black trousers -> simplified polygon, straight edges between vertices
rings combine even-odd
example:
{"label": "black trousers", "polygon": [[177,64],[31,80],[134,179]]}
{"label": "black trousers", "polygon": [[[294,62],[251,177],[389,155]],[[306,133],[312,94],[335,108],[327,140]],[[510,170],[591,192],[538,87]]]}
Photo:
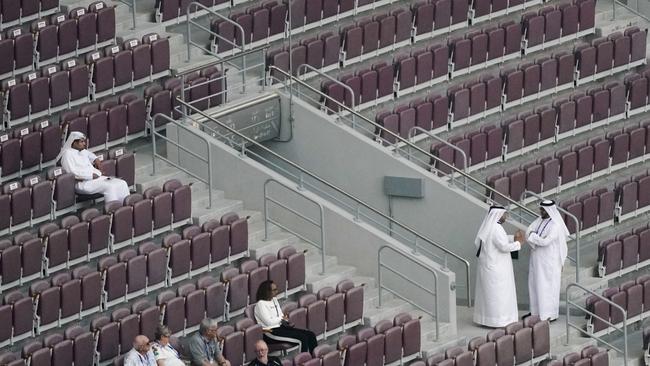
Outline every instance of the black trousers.
{"label": "black trousers", "polygon": [[[277,342],[283,340],[278,337],[284,338],[288,338],[297,340],[301,342],[301,352],[308,352],[312,353],[314,349],[317,345],[317,340],[315,334],[309,330],[301,329],[282,325],[279,327],[273,328],[269,337],[273,341]],[[291,341],[288,339],[287,342]],[[264,335],[267,337],[267,334]]]}

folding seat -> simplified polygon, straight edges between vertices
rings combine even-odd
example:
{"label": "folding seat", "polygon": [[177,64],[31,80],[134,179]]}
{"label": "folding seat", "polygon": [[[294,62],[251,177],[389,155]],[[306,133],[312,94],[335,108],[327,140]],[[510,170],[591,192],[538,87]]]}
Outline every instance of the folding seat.
{"label": "folding seat", "polygon": [[57,26],[53,24],[49,24],[44,20],[40,20],[32,23],[31,28],[32,31],[35,35],[35,40],[36,50],[38,57],[38,62],[40,62],[57,57],[58,47],[58,37]]}
{"label": "folding seat", "polygon": [[[311,354],[308,352],[301,352],[293,357],[293,364],[296,365],[306,365],[311,366],[313,360]],[[317,361],[320,362],[320,360]]]}
{"label": "folding seat", "polygon": [[631,267],[638,263],[639,241],[638,236],[634,235],[619,238],[622,242],[623,252],[623,268]]}
{"label": "folding seat", "polygon": [[[382,48],[388,47],[393,45],[395,41],[396,23],[396,16],[389,14],[383,14],[375,18],[379,23],[379,43],[378,47],[381,49]],[[433,24],[433,21],[430,23]]]}
{"label": "folding seat", "polygon": [[414,355],[419,355],[421,348],[421,329],[420,318],[413,318],[409,315],[405,313],[400,313],[394,317],[394,325],[402,327],[402,341],[403,347],[402,354],[402,358]]}
{"label": "folding seat", "polygon": [[92,333],[85,330],[79,326],[73,326],[66,329],[64,333],[66,340],[72,341],[73,345],[73,352],[71,352],[69,356],[73,356],[74,363],[80,365],[89,365],[93,363],[94,357],[94,336]]}
{"label": "folding seat", "polygon": [[196,288],[195,284],[186,284],[179,287],[177,291],[179,296],[185,297],[185,311],[184,316],[185,322],[184,331],[186,334],[193,331],[198,330],[200,322],[205,318],[206,310],[204,291]]}
{"label": "folding seat", "polygon": [[584,45],[577,48],[575,53],[577,57],[577,63],[578,79],[584,79],[593,76],[596,72],[596,65],[597,51],[595,47],[586,45]]}
{"label": "folding seat", "polygon": [[452,71],[452,78],[453,76],[453,72],[458,72],[469,67],[471,62],[472,42],[470,39],[460,39],[456,40],[449,40],[449,46],[451,51],[450,56]]}
{"label": "folding seat", "polygon": [[70,84],[69,73],[65,70],[61,70],[56,66],[47,66],[42,69],[42,76],[49,78],[49,84],[50,106],[52,108],[68,104],[70,100]]}
{"label": "folding seat", "polygon": [[469,9],[469,4],[467,1],[457,0],[452,0],[451,13],[451,21],[452,25],[460,25],[467,22],[468,11]]}
{"label": "folding seat", "polygon": [[29,337],[33,335],[33,330],[34,326],[33,322],[34,316],[34,306],[32,298],[23,294],[18,291],[14,291],[5,294],[4,299],[4,305],[10,305],[11,309],[13,329],[12,336],[12,342],[14,343],[18,341]]}
{"label": "folding seat", "polygon": [[565,4],[560,4],[558,7],[562,14],[561,17],[561,25],[560,25],[562,37],[566,37],[575,34],[578,30],[578,18],[579,10],[577,5],[569,3]]}
{"label": "folding seat", "polygon": [[267,8],[263,8],[255,10],[251,13],[252,17],[252,22],[253,24],[251,33],[252,35],[252,42],[259,41],[265,39],[269,36],[269,26],[270,10]]}
{"label": "folding seat", "polygon": [[613,191],[605,191],[597,193],[599,197],[599,224],[613,219],[615,202],[615,195]]}
{"label": "folding seat", "polygon": [[611,69],[613,64],[614,58],[614,44],[609,40],[604,38],[600,38],[591,42],[596,49],[596,72],[600,74],[601,73],[608,73]]}
{"label": "folding seat", "polygon": [[[87,98],[89,90],[90,73],[88,65],[78,64],[74,59],[63,62],[63,69],[67,71],[69,79],[70,100],[74,101]],[[112,62],[103,61],[100,64],[100,68],[103,73],[110,70],[104,70],[108,64],[108,68],[112,68]],[[99,86],[108,88],[108,87],[112,86],[112,75],[105,80],[102,80],[102,83],[110,84],[109,86],[101,85]],[[109,71],[112,74],[112,70]]]}
{"label": "folding seat", "polygon": [[235,38],[235,26],[230,22],[220,19],[215,19],[211,22],[210,27],[212,32],[219,36],[211,40],[211,45],[215,53],[222,53],[233,49],[233,46]]}
{"label": "folding seat", "polygon": [[607,366],[609,363],[609,359],[608,352],[606,351],[602,351],[598,353],[591,356],[590,361],[591,359],[591,365],[596,366]]}
{"label": "folding seat", "polygon": [[134,240],[138,240],[145,237],[150,237],[152,232],[152,200],[145,198],[140,194],[131,194],[124,199],[124,204],[132,207],[133,219],[133,232]]}
{"label": "folding seat", "polygon": [[264,254],[258,258],[258,262],[260,267],[266,267],[268,272],[268,279],[274,282],[278,288],[278,292],[281,293],[285,291],[286,287],[287,269],[286,260],[279,260],[275,255],[269,254]]}
{"label": "folding seat", "polygon": [[449,46],[445,45],[438,44],[430,47],[429,49],[433,54],[433,79],[443,79],[447,80],[448,78]]}
{"label": "folding seat", "polygon": [[330,114],[340,111],[340,104],[343,104],[346,92],[344,88],[338,83],[331,81],[326,81],[321,84],[321,91],[329,98],[324,98],[320,101],[326,109]]}
{"label": "folding seat", "polygon": [[432,129],[434,130],[442,127],[446,127],[448,123],[449,105],[449,97],[445,95],[443,96],[433,96],[428,99],[433,103],[433,107],[432,122],[433,120]]}
{"label": "folding seat", "polygon": [[638,190],[638,195],[637,199],[638,199],[637,203],[639,208],[642,208],[650,205],[650,176],[646,176],[641,178],[637,181],[639,189]]}
{"label": "folding seat", "polygon": [[436,156],[438,159],[431,159],[430,163],[434,169],[442,173],[448,174],[452,171],[450,167],[454,165],[454,149],[447,145],[443,144],[438,144],[436,145],[432,145],[430,150],[432,155]]}
{"label": "folding seat", "polygon": [[44,244],[44,268],[47,274],[54,272],[67,267],[68,251],[68,239],[67,230],[59,228],[58,224],[52,223],[48,223],[39,227],[39,236]]}
{"label": "folding seat", "polygon": [[[288,320],[298,328],[305,329],[307,328],[307,309],[303,307],[299,307],[298,303],[291,301],[287,301],[281,306],[283,313],[288,314]],[[365,358],[365,352],[364,355]]]}
{"label": "folding seat", "polygon": [[431,102],[427,101],[418,101],[416,102],[412,102],[411,105],[415,110],[415,125],[420,128],[426,131],[430,131],[432,128],[432,117],[433,107]]}
{"label": "folding seat", "polygon": [[[558,74],[557,85],[562,86],[569,87],[565,84],[572,84],[574,80],[575,64],[576,57],[578,57],[578,61],[580,64],[580,55],[576,56],[572,53],[556,53],[555,56],[558,62]],[[587,61],[585,58],[585,62]],[[582,72],[580,75],[582,76]]]}
{"label": "folding seat", "polygon": [[542,184],[543,170],[541,164],[535,164],[528,167],[521,167],[525,170],[526,178],[526,189],[533,192],[538,194],[542,192]]}
{"label": "folding seat", "polygon": [[635,230],[635,234],[637,234],[639,238],[639,262],[643,262],[650,259],[650,229],[644,228],[640,228]]}
{"label": "folding seat", "polygon": [[594,123],[600,121],[607,119],[609,115],[609,102],[610,98],[609,94],[609,90],[605,89],[596,89],[589,92],[592,97],[593,104],[592,107],[592,119]]}
{"label": "folding seat", "polygon": [[287,5],[284,3],[272,3],[266,6],[270,12],[269,29],[269,33],[271,36],[283,33],[284,31],[286,15],[287,15]]}
{"label": "folding seat", "polygon": [[547,107],[543,107],[536,110],[536,114],[537,112],[540,117],[540,141],[548,140],[555,136],[556,122],[556,109]]}
{"label": "folding seat", "polygon": [[510,153],[519,150],[523,148],[524,129],[524,125],[523,121],[518,119],[513,121],[509,123],[505,126],[506,130],[505,136],[506,140],[507,152]]}
{"label": "folding seat", "polygon": [[416,84],[421,84],[428,83],[432,79],[433,71],[433,55],[430,51],[426,50],[415,52],[413,54],[415,58],[416,66]]}
{"label": "folding seat", "polygon": [[307,309],[307,329],[311,330],[314,334],[319,335],[324,334],[326,329],[326,303],[324,300],[320,300],[313,294],[307,294],[300,297],[299,302],[299,306]]}
{"label": "folding seat", "polygon": [[618,83],[611,83],[604,86],[609,89],[610,95],[610,118],[614,116],[620,115],[625,112],[625,86]]}
{"label": "folding seat", "polygon": [[323,55],[324,45],[322,39],[309,39],[302,42],[306,48],[306,63],[316,69],[321,69],[323,66]]}
{"label": "folding seat", "polygon": [[109,100],[101,103],[99,108],[106,113],[107,123],[106,122],[107,133],[107,142],[110,142],[122,139],[127,135],[127,124],[125,123],[127,120],[127,108],[125,105],[121,104],[114,100]]}
{"label": "folding seat", "polygon": [[641,159],[645,153],[646,138],[645,134],[646,134],[644,127],[634,128],[628,132],[629,136],[629,145],[628,164],[632,163],[632,159]]}
{"label": "folding seat", "polygon": [[448,95],[450,99],[450,111],[452,116],[451,119],[452,122],[458,121],[464,119],[468,117],[470,112],[469,110],[470,104],[470,94],[469,89],[465,88],[457,88],[453,89],[451,87],[448,91]]}
{"label": "folding seat", "polygon": [[475,66],[484,64],[487,60],[488,46],[488,35],[484,33],[480,33],[471,37],[472,50],[471,57],[471,65]]}
{"label": "folding seat", "polygon": [[471,166],[476,165],[481,163],[486,160],[487,147],[487,134],[483,132],[478,131],[474,131],[467,136],[470,140],[470,145],[471,147],[470,152],[470,156]]}
{"label": "folding seat", "polygon": [[611,149],[610,153],[611,159],[611,165],[622,164],[626,162],[628,158],[629,146],[630,141],[629,138],[629,134],[621,133],[610,138],[611,144]]}
{"label": "folding seat", "polygon": [[0,152],[2,177],[13,176],[20,172],[21,160],[16,158],[21,156],[21,142],[19,138],[15,138],[7,134],[3,134],[0,138],[2,141],[0,144]]}
{"label": "folding seat", "polygon": [[492,342],[487,342],[489,343],[484,343],[477,347],[476,354],[476,366],[485,366],[489,365],[492,366],[497,364],[496,353],[496,343]]}
{"label": "folding seat", "polygon": [[399,119],[399,135],[404,138],[407,138],[411,129],[415,126],[415,109],[411,107],[405,106],[400,106],[396,108],[394,112],[398,115]]}
{"label": "folding seat", "polygon": [[377,98],[381,98],[385,97],[392,96],[393,92],[394,76],[394,70],[392,65],[388,65],[383,63],[373,65],[373,70],[377,71]]}
{"label": "folding seat", "polygon": [[218,220],[210,220],[203,224],[202,228],[203,232],[209,234],[210,246],[210,259],[211,267],[216,267],[226,262],[230,251],[230,227],[226,225],[221,225]]}
{"label": "folding seat", "polygon": [[610,141],[606,139],[598,140],[591,143],[594,149],[594,167],[593,169],[594,173],[599,172],[603,172],[608,169],[609,165],[610,157]]}
{"label": "folding seat", "polygon": [[579,24],[579,31],[582,32],[588,31],[594,27],[595,19],[595,1],[591,0],[586,0],[578,3],[579,11],[579,18],[578,16]]}
{"label": "folding seat", "polygon": [[541,9],[539,14],[544,16],[544,42],[547,43],[550,41],[557,40],[561,37],[562,33],[562,13],[560,10],[552,8],[542,14]]}
{"label": "folding seat", "polygon": [[33,35],[28,32],[23,32],[21,28],[15,28],[7,31],[8,37],[13,39],[14,49],[14,69],[16,70],[31,66],[33,62]]}
{"label": "folding seat", "polygon": [[248,282],[247,286],[248,290],[248,304],[257,303],[257,291],[259,287],[262,282],[268,280],[268,268],[264,266],[259,266],[257,261],[251,259],[247,260],[240,264],[240,271],[242,274],[246,274],[248,278]]}
{"label": "folding seat", "polygon": [[227,284],[226,292],[227,296],[226,300],[229,314],[234,316],[244,311],[244,309],[248,304],[248,276],[245,274],[240,274],[238,268],[229,268],[222,271],[221,276],[221,281]]}
{"label": "folding seat", "polygon": [[530,97],[534,96],[539,92],[540,86],[540,76],[541,70],[539,64],[534,64],[527,66],[521,66],[520,68],[523,72],[523,97]]}
{"label": "folding seat", "polygon": [[592,106],[593,104],[591,95],[584,95],[582,96],[578,96],[574,98],[575,104],[575,127],[576,129],[590,125],[592,121]]}
{"label": "folding seat", "polygon": [[538,143],[540,139],[539,135],[540,127],[540,119],[538,114],[532,114],[524,117],[523,120],[524,131],[523,140],[524,146],[531,146]]}
{"label": "folding seat", "polygon": [[366,365],[370,366],[373,365],[382,365],[385,351],[385,336],[382,334],[376,334],[374,328],[365,328],[358,331],[356,335],[357,343],[366,343]]}
{"label": "folding seat", "polygon": [[3,38],[0,33],[0,52],[5,55],[0,62],[0,75],[10,74],[14,69],[14,40],[11,38]]}
{"label": "folding seat", "polygon": [[23,357],[27,364],[32,365],[51,365],[51,351],[49,347],[44,347],[40,341],[34,341],[26,344],[22,347],[22,351]]}
{"label": "folding seat", "polygon": [[180,235],[176,234],[168,234],[163,240],[163,246],[167,251],[168,264],[167,267],[167,283],[172,284],[185,279],[189,278],[190,265],[190,241],[185,239],[181,239]]}
{"label": "folding seat", "polygon": [[577,152],[566,152],[566,153],[559,155],[556,154],[560,161],[560,174],[561,184],[564,185],[575,181],[577,177]]}
{"label": "folding seat", "polygon": [[535,49],[532,48],[538,46],[543,46],[544,40],[545,31],[544,26],[545,21],[544,16],[538,15],[533,14],[535,13],[530,13],[522,15],[522,25],[524,32],[524,36],[526,43],[526,49],[532,49],[526,52],[530,52]]}
{"label": "folding seat", "polygon": [[51,364],[44,360],[46,364],[50,364],[53,366],[58,366],[71,365],[73,362],[73,355],[74,351],[73,346],[73,341],[71,340],[64,339],[63,334],[56,333],[43,337],[43,347],[51,350]]}
{"label": "folding seat", "polygon": [[572,131],[575,127],[576,104],[575,101],[568,100],[570,101],[559,101],[555,106],[557,117],[557,130],[559,134]]}
{"label": "folding seat", "polygon": [[502,79],[504,84],[504,89],[505,101],[504,108],[510,104],[519,104],[522,97],[523,89],[524,74],[522,70],[515,70],[508,72],[509,71],[502,72]]}
{"label": "folding seat", "polygon": [[163,192],[159,187],[150,187],[143,192],[144,197],[152,200],[153,206],[153,211],[154,229],[166,230],[172,223],[172,194],[169,192]]}
{"label": "folding seat", "polygon": [[235,213],[231,212],[223,215],[221,218],[221,225],[230,225],[230,244],[229,261],[239,258],[248,254],[248,217],[240,217]]}
{"label": "folding seat", "polygon": [[52,286],[46,281],[39,281],[32,283],[29,289],[30,296],[34,299],[35,313],[35,321],[36,331],[39,335],[42,332],[52,328],[58,326],[61,299],[60,288],[57,286]]}
{"label": "folding seat", "polygon": [[[611,288],[604,291],[603,296],[607,297],[614,303],[618,305],[624,309],[627,309],[627,297],[625,291],[619,291],[618,288]],[[614,307],[610,305],[610,321],[613,325],[622,322],[624,316],[621,311]]]}
{"label": "folding seat", "polygon": [[368,103],[376,100],[377,96],[377,90],[378,76],[376,70],[371,70],[367,71],[360,71],[359,75],[361,82],[361,89],[360,93],[361,99],[361,103]]}
{"label": "folding seat", "polygon": [[190,240],[190,244],[191,256],[190,255],[191,269],[190,274],[191,276],[208,270],[208,267],[210,263],[211,245],[210,232],[201,232],[201,230],[198,226],[194,225],[183,229],[183,238]]}
{"label": "folding seat", "polygon": [[48,109],[50,104],[49,81],[48,77],[42,76],[37,72],[23,75],[23,82],[27,82],[29,85],[30,107],[30,114],[36,114],[44,111]]}
{"label": "folding seat", "polygon": [[15,79],[10,79],[3,82],[2,92],[4,93],[6,109],[9,120],[17,120],[23,118],[28,117],[29,113],[29,105],[30,101],[29,90],[29,85],[23,82],[19,82]]}
{"label": "folding seat", "polygon": [[69,17],[77,20],[78,49],[83,49],[89,47],[95,46],[97,33],[97,14],[86,12],[86,9],[82,8],[74,8],[69,11]]}
{"label": "folding seat", "polygon": [[163,191],[172,193],[173,223],[177,224],[183,221],[190,219],[191,211],[191,189],[189,185],[183,185],[176,178],[163,183]]}
{"label": "folding seat", "polygon": [[487,0],[481,0],[479,1],[475,1],[473,4],[473,22],[477,22],[479,20],[478,18],[488,15],[491,11],[491,2]]}
{"label": "folding seat", "polygon": [[326,312],[325,316],[326,326],[325,330],[328,332],[336,332],[343,329],[345,318],[345,294],[336,292],[334,288],[327,286],[320,289],[317,294],[318,300],[324,300],[326,305]]}
{"label": "folding seat", "polygon": [[608,275],[616,272],[621,269],[622,259],[622,241],[612,241],[610,242],[599,242],[599,262],[601,263],[602,269],[600,272],[601,276],[604,275]]}
{"label": "folding seat", "polygon": [[414,14],[414,19],[416,31],[416,36],[424,35],[429,33],[433,30],[434,18],[434,3],[417,3],[412,6],[412,10]]}
{"label": "folding seat", "polygon": [[119,86],[124,85],[133,81],[134,60],[132,51],[129,49],[123,49],[119,46],[108,47],[105,52],[106,56],[112,57],[114,74],[113,73],[114,82],[114,86]]}
{"label": "folding seat", "polygon": [[[93,93],[103,92],[113,88],[114,66],[112,56],[108,56],[102,57],[99,51],[86,55],[86,61],[91,67],[91,71],[93,87]],[[122,67],[122,61],[128,63],[124,57],[120,57],[121,73],[121,77],[125,78],[125,68]]]}
{"label": "folding seat", "polygon": [[126,297],[127,269],[126,263],[117,261],[117,258],[113,257],[107,257],[100,259],[98,264],[98,268],[102,275],[104,282],[103,296],[104,302],[104,309],[125,301]]}
{"label": "folding seat", "polygon": [[644,108],[647,103],[647,79],[639,76],[635,74],[634,76],[626,78],[626,83],[628,87],[628,101],[630,105],[630,109],[635,109]]}
{"label": "folding seat", "polygon": [[105,362],[119,355],[119,324],[116,322],[111,322],[107,316],[101,316],[91,321],[91,329],[95,335],[96,343],[96,356],[99,362]]}
{"label": "folding seat", "polygon": [[[632,28],[627,28],[624,32],[624,36],[629,36],[631,44],[630,62],[641,60],[645,58],[646,46],[646,32],[635,27],[630,27]],[[593,5],[583,4],[588,10],[591,13]],[[591,25],[593,28],[593,20]],[[594,2],[589,1],[590,4]],[[582,12],[582,6],[581,9]]]}
{"label": "folding seat", "polygon": [[560,167],[559,164],[559,160],[555,158],[550,158],[541,162],[543,169],[543,177],[542,188],[545,193],[557,187]]}
{"label": "folding seat", "polygon": [[500,61],[500,60],[504,55],[505,50],[504,46],[505,38],[506,33],[504,28],[499,27],[494,29],[486,30],[488,38],[487,59],[490,61],[494,60],[496,62]]}
{"label": "folding seat", "polygon": [[434,2],[434,30],[438,30],[448,28],[451,24],[452,8],[452,4],[451,0],[438,0]]}
{"label": "folding seat", "polygon": [[510,180],[509,194],[512,199],[519,201],[523,195],[524,191],[527,189],[526,182],[526,171],[515,171],[509,173],[508,177]]}
{"label": "folding seat", "polygon": [[3,185],[2,189],[4,194],[10,196],[11,218],[11,225],[14,226],[25,223],[31,219],[31,192],[29,188],[24,187],[18,182],[12,182]]}
{"label": "folding seat", "polygon": [[138,314],[140,319],[140,329],[139,334],[145,335],[151,339],[154,337],[154,333],[160,322],[161,315],[161,311],[159,307],[150,303],[146,300],[140,300],[132,304],[131,309],[133,314]]}
{"label": "folding seat", "polygon": [[397,72],[396,78],[399,85],[399,90],[402,91],[409,88],[414,86],[416,82],[416,61],[414,57],[406,56],[401,56],[397,58]]}
{"label": "folding seat", "polygon": [[620,187],[619,200],[618,204],[621,210],[622,215],[635,212],[637,205],[638,186],[637,182],[629,182]]}
{"label": "folding seat", "polygon": [[557,78],[558,62],[556,58],[549,58],[544,60],[539,63],[540,69],[540,91],[549,91],[557,86]]}
{"label": "folding seat", "polygon": [[147,285],[147,256],[143,254],[138,255],[134,249],[128,249],[119,253],[118,258],[119,261],[126,264],[126,296],[127,300],[145,294]]}
{"label": "folding seat", "polygon": [[50,182],[38,176],[28,176],[23,179],[23,186],[31,191],[31,212],[32,222],[37,218],[43,218],[50,215],[51,209],[52,186]]}
{"label": "folding seat", "polygon": [[391,363],[401,359],[403,345],[402,334],[402,328],[399,326],[394,326],[392,322],[388,320],[381,320],[374,326],[376,334],[383,334],[385,338],[384,363]]}
{"label": "folding seat", "polygon": [[205,294],[206,310],[206,317],[214,319],[219,319],[223,318],[225,311],[225,287],[223,283],[212,277],[207,276],[199,279],[197,282],[198,287],[203,290]]}
{"label": "folding seat", "polygon": [[510,181],[509,177],[504,177],[499,175],[497,176],[492,176],[487,179],[487,184],[493,188],[493,191],[489,191],[487,192],[490,196],[495,202],[504,202],[508,200],[504,199],[509,196],[510,187],[509,189]]}
{"label": "folding seat", "polygon": [[590,176],[593,171],[594,159],[594,150],[593,146],[589,145],[585,146],[573,150],[577,153],[577,179],[584,178]]}
{"label": "folding seat", "polygon": [[161,311],[161,317],[162,323],[167,325],[174,334],[179,334],[184,330],[185,320],[185,298],[181,296],[176,297],[173,291],[164,291],[157,296],[157,303]]}
{"label": "folding seat", "polygon": [[486,101],[487,95],[486,84],[480,81],[474,83],[468,84],[470,97],[469,104],[469,114],[472,116],[482,116],[486,109]]}

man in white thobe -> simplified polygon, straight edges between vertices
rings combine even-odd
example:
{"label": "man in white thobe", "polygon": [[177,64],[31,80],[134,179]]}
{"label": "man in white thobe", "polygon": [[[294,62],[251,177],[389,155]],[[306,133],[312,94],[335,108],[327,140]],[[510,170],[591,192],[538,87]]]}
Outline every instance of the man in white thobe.
{"label": "man in white thobe", "polygon": [[84,134],[80,132],[75,131],[71,132],[62,149],[57,160],[60,159],[62,167],[65,171],[74,175],[77,181],[75,187],[75,191],[80,194],[95,194],[99,193],[103,194],[106,202],[113,201],[121,201],[130,194],[129,188],[126,182],[119,178],[104,176],[99,168],[100,161],[96,155],[90,151],[86,149],[86,138]]}
{"label": "man in white thobe", "polygon": [[528,228],[526,232],[526,240],[532,248],[529,263],[529,291],[531,315],[537,315],[544,320],[556,320],[559,315],[559,305],[562,267],[567,256],[567,246],[566,242],[569,232],[553,200],[545,200],[540,203],[540,216]]}
{"label": "man in white thobe", "polygon": [[519,250],[523,241],[523,233],[519,230],[514,237],[514,241],[509,238],[501,224],[507,220],[507,211],[502,206],[492,206],[482,223],[475,240],[478,260],[477,269],[475,303],[473,319],[475,323],[490,327],[502,327],[518,320],[518,313],[515,282],[511,256],[511,252]]}

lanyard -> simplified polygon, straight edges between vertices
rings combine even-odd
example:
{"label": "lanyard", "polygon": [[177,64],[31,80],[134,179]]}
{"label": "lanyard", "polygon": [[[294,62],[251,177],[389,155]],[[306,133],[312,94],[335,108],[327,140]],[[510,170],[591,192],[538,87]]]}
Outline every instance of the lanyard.
{"label": "lanyard", "polygon": [[209,362],[212,362],[213,360],[214,352],[211,352],[212,348],[210,345],[210,342],[206,342],[204,339],[204,345],[206,354],[206,358],[207,356]]}
{"label": "lanyard", "polygon": [[278,309],[277,301],[274,297],[272,301],[273,302],[275,310],[276,310],[276,314],[279,318],[280,317],[280,313]]}
{"label": "lanyard", "polygon": [[149,366],[150,364],[148,354],[147,352],[147,355],[143,357],[139,352],[138,354],[139,360],[141,365],[145,366]]}

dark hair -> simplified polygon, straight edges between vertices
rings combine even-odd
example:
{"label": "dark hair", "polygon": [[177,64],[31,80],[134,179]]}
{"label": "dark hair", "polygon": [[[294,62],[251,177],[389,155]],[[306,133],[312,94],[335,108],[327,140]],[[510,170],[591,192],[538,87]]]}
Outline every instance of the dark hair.
{"label": "dark hair", "polygon": [[257,300],[263,300],[268,301],[272,300],[273,296],[272,290],[272,286],[274,282],[271,280],[267,280],[262,282],[259,286],[257,290],[256,295]]}

